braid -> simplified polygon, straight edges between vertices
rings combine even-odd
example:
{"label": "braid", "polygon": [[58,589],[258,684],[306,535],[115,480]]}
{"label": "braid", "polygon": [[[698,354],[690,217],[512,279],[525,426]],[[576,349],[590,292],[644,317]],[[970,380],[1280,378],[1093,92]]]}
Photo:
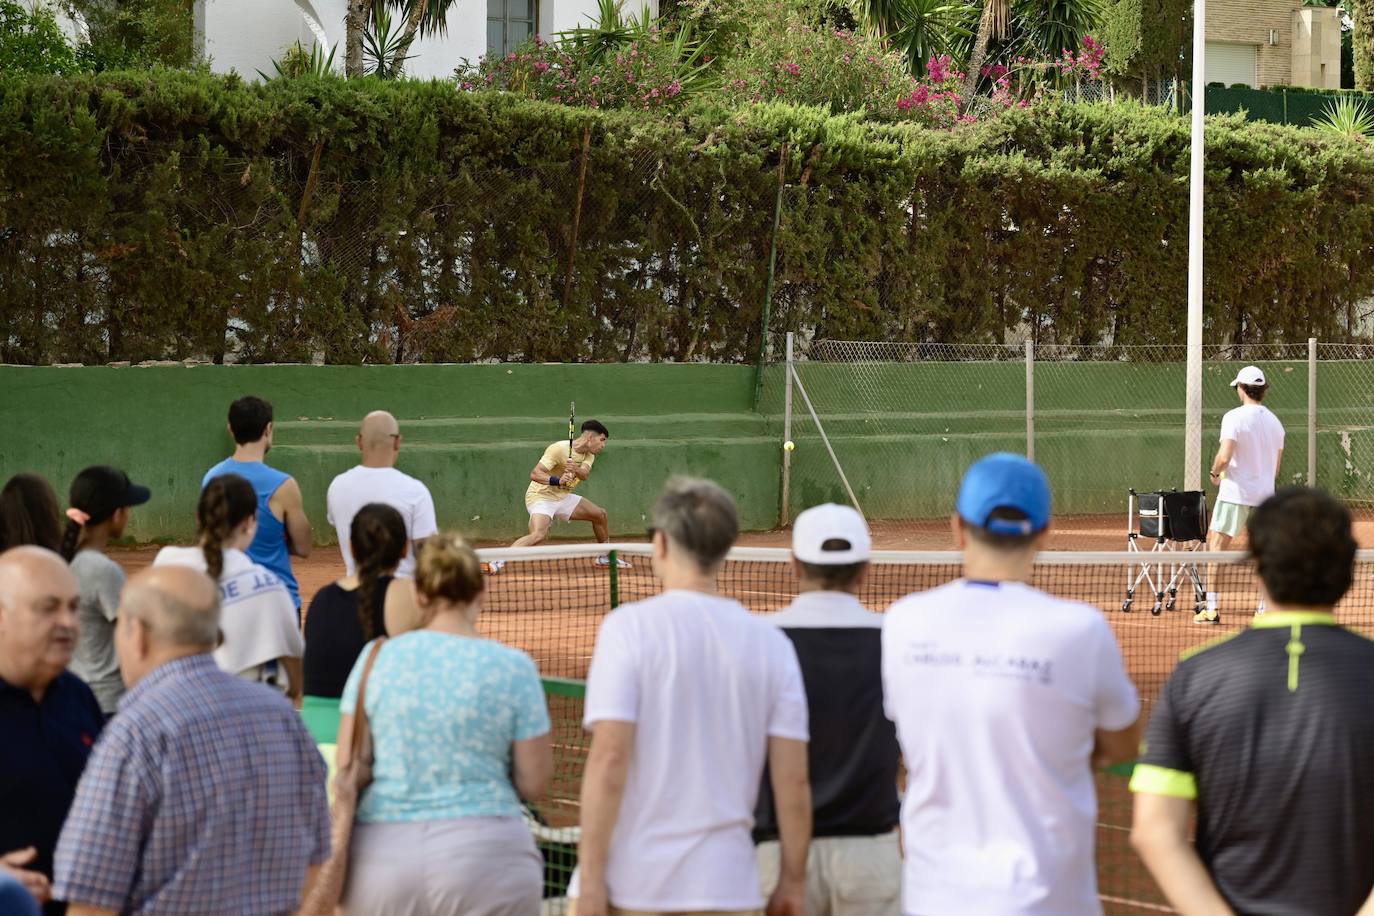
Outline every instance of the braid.
{"label": "braid", "polygon": [[203,492],[198,519],[203,553],[206,561],[207,571],[212,579],[218,580],[223,570],[223,542],[228,533],[228,508],[223,488],[215,486],[215,481]]}
{"label": "braid", "polygon": [[358,568],[359,585],[357,590],[358,602],[357,616],[359,624],[366,639],[370,641],[378,635],[375,631],[374,620],[376,589],[382,571],[378,567],[376,555],[367,558]]}
{"label": "braid", "polygon": [[257,505],[256,495],[248,481],[238,475],[226,474],[212,480],[202,492],[197,509],[198,529],[208,574],[217,581],[223,572],[223,545],[230,535],[243,521],[256,513]]}
{"label": "braid", "polygon": [[64,559],[70,563],[77,551],[82,532],[82,526],[69,519],[64,532],[59,552]]}
{"label": "braid", "polygon": [[365,637],[370,640],[377,636],[375,624],[377,584],[381,576],[393,572],[404,555],[408,539],[403,518],[395,508],[385,504],[373,503],[365,506],[356,514],[350,526],[350,547],[357,564],[358,585],[357,594],[357,606],[358,622]]}

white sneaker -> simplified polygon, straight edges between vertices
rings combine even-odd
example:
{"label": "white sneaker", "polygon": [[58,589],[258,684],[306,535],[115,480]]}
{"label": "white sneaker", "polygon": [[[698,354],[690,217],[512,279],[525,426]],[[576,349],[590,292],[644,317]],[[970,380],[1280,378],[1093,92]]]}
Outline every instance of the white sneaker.
{"label": "white sneaker", "polygon": [[[596,558],[596,565],[600,567],[609,567],[610,564],[609,555],[602,555]],[[617,568],[622,569],[633,569],[632,565],[622,557],[617,557]]]}
{"label": "white sneaker", "polygon": [[507,561],[501,560],[493,560],[486,564],[488,575],[495,575],[500,573],[505,567]]}

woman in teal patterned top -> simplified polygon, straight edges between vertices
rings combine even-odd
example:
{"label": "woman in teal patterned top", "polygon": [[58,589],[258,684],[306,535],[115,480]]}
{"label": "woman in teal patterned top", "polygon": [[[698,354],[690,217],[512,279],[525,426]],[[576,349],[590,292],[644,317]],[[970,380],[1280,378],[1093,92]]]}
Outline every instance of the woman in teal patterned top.
{"label": "woman in teal patterned top", "polygon": [[[446,533],[429,538],[420,553],[415,582],[416,602],[426,626],[387,641],[379,652],[364,697],[375,749],[374,777],[359,802],[343,911],[360,914],[459,913],[477,916],[535,916],[542,896],[542,860],[521,815],[520,800],[534,801],[545,793],[553,768],[548,711],[537,669],[527,654],[481,636],[476,628],[483,582],[479,559],[459,536]],[[350,748],[359,677],[371,649],[363,651],[349,678],[340,704],[339,761],[342,765]]]}

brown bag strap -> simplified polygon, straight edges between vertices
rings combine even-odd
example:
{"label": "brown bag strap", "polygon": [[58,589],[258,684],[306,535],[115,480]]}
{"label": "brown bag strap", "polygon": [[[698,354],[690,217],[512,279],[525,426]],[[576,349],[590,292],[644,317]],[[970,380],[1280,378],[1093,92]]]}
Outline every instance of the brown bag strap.
{"label": "brown bag strap", "polygon": [[369,727],[365,704],[366,691],[372,670],[383,644],[387,641],[385,637],[380,637],[375,641],[367,659],[360,679],[358,692],[355,707],[354,729],[351,737],[351,752],[350,759],[356,760],[361,750],[366,732]]}

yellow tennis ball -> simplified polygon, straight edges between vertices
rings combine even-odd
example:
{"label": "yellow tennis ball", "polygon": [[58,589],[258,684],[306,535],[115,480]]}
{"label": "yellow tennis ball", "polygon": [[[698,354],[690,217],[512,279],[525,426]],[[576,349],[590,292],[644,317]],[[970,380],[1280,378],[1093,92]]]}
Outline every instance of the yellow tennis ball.
{"label": "yellow tennis ball", "polygon": [[786,440],[783,445],[784,450],[790,452],[795,449],[795,443],[791,440]]}

